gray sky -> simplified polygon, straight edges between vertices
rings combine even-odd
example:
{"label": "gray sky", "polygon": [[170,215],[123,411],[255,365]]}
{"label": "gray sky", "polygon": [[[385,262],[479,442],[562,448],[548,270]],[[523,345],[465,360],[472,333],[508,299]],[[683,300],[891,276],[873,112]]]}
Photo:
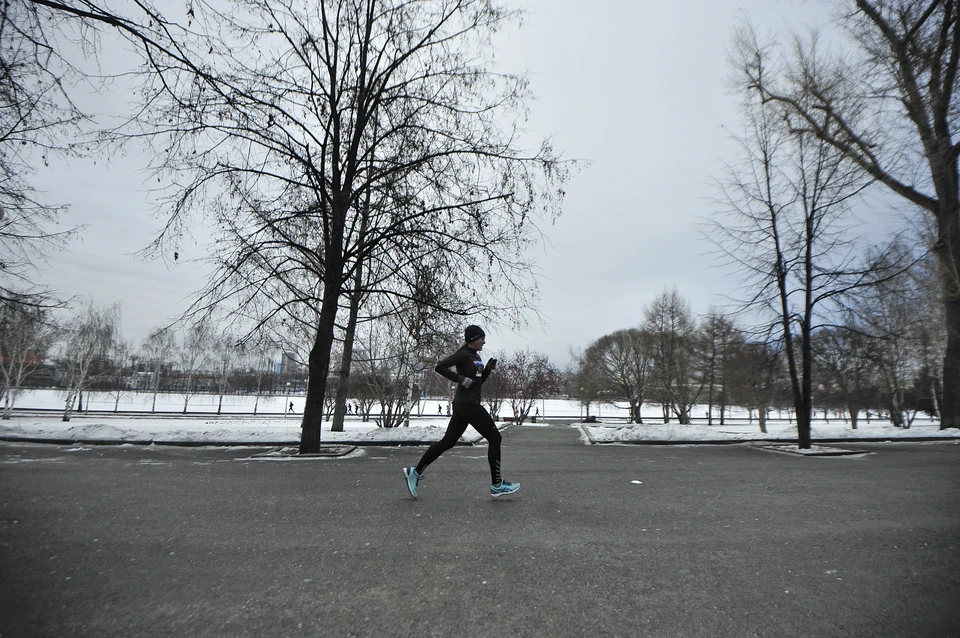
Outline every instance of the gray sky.
{"label": "gray sky", "polygon": [[[518,333],[487,331],[490,353],[527,347],[545,353],[561,367],[567,364],[569,348],[581,348],[606,333],[640,324],[645,306],[664,289],[675,287],[698,314],[724,302],[720,295],[733,289],[734,280],[725,277],[708,244],[697,239],[696,223],[711,210],[711,177],[720,175],[721,162],[733,149],[726,126],[737,128],[736,98],[726,93],[727,47],[735,22],[745,16],[765,28],[787,29],[828,17],[819,3],[794,0],[686,0],[682,2],[641,2],[617,0],[523,0],[513,3],[529,10],[523,28],[500,39],[496,55],[505,68],[528,71],[535,96],[527,127],[535,135],[552,137],[566,157],[586,159],[591,164],[571,179],[562,217],[552,226],[543,226],[549,241],[540,254],[542,313],[548,323]],[[148,244],[161,222],[150,217],[151,205],[143,157],[132,154],[109,161],[52,162],[36,180],[49,201],[71,204],[61,225],[86,224],[86,230],[64,251],[52,255],[39,280],[64,295],[78,295],[103,305],[122,300],[125,336],[137,346],[148,333],[187,307],[189,295],[202,285],[204,268],[191,260],[202,257],[197,248],[186,248],[177,263],[136,261],[134,253]]]}

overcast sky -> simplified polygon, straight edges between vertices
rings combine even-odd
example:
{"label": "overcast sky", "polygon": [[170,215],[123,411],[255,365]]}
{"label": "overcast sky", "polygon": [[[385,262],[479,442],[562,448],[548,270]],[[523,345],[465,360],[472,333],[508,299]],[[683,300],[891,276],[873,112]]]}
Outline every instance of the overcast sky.
{"label": "overcast sky", "polygon": [[[820,3],[795,0],[685,0],[681,2],[643,2],[616,0],[524,0],[514,3],[529,11],[522,28],[499,41],[497,56],[504,67],[528,71],[535,96],[527,126],[534,134],[552,137],[566,157],[589,160],[590,165],[572,178],[562,215],[555,225],[543,227],[550,241],[538,256],[541,268],[541,311],[548,324],[516,333],[490,330],[488,350],[493,353],[527,347],[546,353],[560,367],[567,365],[569,348],[582,348],[601,335],[640,324],[644,309],[660,291],[675,287],[698,314],[723,304],[722,294],[733,289],[707,244],[697,239],[696,224],[711,211],[711,177],[720,176],[721,161],[733,150],[726,127],[737,127],[736,98],[726,92],[727,48],[735,22],[746,17],[763,27],[783,30],[829,17]],[[64,295],[78,295],[104,305],[122,300],[125,337],[137,345],[154,329],[187,307],[189,296],[202,285],[204,270],[188,246],[177,263],[139,262],[133,254],[149,243],[160,223],[150,217],[151,205],[141,157],[134,154],[111,161],[54,162],[40,173],[38,182],[48,201],[71,204],[62,225],[86,224],[86,230],[65,251],[54,254],[39,280]]]}

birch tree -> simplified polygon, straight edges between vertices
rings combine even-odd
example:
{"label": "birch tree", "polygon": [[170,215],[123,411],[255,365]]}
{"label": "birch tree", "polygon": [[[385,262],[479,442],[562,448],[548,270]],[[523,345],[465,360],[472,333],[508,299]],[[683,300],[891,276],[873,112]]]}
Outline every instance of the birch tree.
{"label": "birch tree", "polygon": [[95,381],[109,374],[109,355],[120,337],[121,311],[119,303],[104,309],[91,304],[79,311],[64,328],[64,335],[62,362],[64,366],[65,402],[63,417],[63,422],[69,422],[77,401],[82,399],[82,394]]}
{"label": "birch tree", "polygon": [[147,338],[141,346],[141,353],[142,359],[149,367],[151,375],[150,388],[152,392],[151,413],[156,412],[156,404],[161,385],[163,369],[170,364],[176,350],[176,339],[174,333],[168,329],[158,329]]}
{"label": "birch tree", "polygon": [[213,340],[210,325],[206,323],[197,323],[187,327],[183,333],[183,340],[174,353],[177,372],[179,373],[179,385],[178,390],[184,401],[182,412],[186,413],[191,399],[202,391],[198,386],[198,379],[199,373],[206,369],[210,362]]}
{"label": "birch tree", "polygon": [[17,398],[22,391],[24,382],[43,365],[57,335],[57,330],[50,316],[50,310],[34,303],[13,301],[3,298],[0,301],[0,378],[3,406],[3,420],[9,420]]}

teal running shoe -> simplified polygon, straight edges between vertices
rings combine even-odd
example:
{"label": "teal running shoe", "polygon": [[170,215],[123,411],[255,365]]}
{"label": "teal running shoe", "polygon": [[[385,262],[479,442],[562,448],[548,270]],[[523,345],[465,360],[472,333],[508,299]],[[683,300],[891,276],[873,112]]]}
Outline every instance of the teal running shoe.
{"label": "teal running shoe", "polygon": [[406,481],[407,488],[414,499],[418,498],[417,489],[418,484],[423,477],[417,473],[414,467],[403,468],[403,471]]}
{"label": "teal running shoe", "polygon": [[510,483],[506,481],[502,481],[500,484],[491,486],[490,493],[492,497],[498,497],[511,494],[519,490],[521,484],[517,483]]}

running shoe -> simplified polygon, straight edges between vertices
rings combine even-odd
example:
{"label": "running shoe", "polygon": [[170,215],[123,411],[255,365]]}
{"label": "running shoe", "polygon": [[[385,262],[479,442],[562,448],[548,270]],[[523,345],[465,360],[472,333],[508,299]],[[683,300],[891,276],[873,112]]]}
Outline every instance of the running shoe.
{"label": "running shoe", "polygon": [[403,471],[406,481],[407,488],[414,499],[418,498],[417,490],[417,486],[420,480],[422,480],[422,476],[417,473],[414,467],[403,468]]}
{"label": "running shoe", "polygon": [[503,481],[499,484],[491,486],[490,493],[492,497],[498,497],[511,494],[519,490],[521,484],[517,483],[510,483],[506,481]]}

